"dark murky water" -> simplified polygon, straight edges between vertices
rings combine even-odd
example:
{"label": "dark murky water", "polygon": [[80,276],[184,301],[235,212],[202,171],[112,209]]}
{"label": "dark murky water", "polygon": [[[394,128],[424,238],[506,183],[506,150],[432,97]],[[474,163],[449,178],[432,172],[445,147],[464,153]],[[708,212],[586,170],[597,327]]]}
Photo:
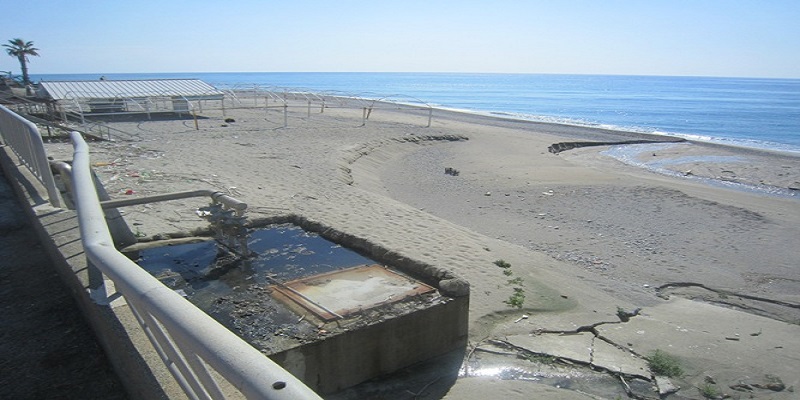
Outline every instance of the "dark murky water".
{"label": "dark murky water", "polygon": [[248,243],[250,251],[258,255],[248,260],[238,259],[219,249],[214,241],[161,247],[141,251],[136,263],[174,289],[194,293],[212,290],[224,294],[247,285],[260,284],[269,284],[276,280],[282,282],[359,265],[372,264],[377,263],[357,253],[293,225],[284,224],[251,231]]}
{"label": "dark murky water", "polygon": [[286,282],[305,277],[376,262],[289,223],[254,230],[249,235],[248,244],[250,252],[257,255],[244,261],[222,249],[215,241],[159,247],[140,251],[136,262],[166,285],[185,297],[199,308],[258,348],[270,352],[280,349],[280,337],[291,337],[303,340],[315,340],[318,328],[270,296],[272,284]]}

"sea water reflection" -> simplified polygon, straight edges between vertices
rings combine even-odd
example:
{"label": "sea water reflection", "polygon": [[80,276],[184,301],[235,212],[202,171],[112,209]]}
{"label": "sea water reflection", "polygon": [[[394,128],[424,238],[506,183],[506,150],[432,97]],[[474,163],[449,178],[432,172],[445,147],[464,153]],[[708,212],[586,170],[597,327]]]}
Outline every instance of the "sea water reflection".
{"label": "sea water reflection", "polygon": [[754,193],[771,195],[775,196],[797,198],[798,194],[796,190],[764,185],[755,185],[723,179],[697,176],[673,170],[668,167],[690,163],[745,163],[749,162],[746,157],[734,156],[702,155],[683,156],[671,158],[661,158],[653,160],[645,160],[641,155],[651,153],[662,153],[680,146],[691,146],[691,143],[657,143],[655,144],[640,144],[612,146],[601,154],[614,158],[626,164],[646,169],[659,174],[697,181],[707,185]]}

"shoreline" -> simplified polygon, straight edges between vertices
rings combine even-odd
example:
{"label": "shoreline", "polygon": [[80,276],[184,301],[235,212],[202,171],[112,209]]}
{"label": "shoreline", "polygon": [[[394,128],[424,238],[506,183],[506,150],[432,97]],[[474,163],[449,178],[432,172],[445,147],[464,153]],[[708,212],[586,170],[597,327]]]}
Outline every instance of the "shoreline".
{"label": "shoreline", "polygon": [[[550,146],[563,145],[563,149],[555,152],[574,151],[585,146],[596,149],[601,147],[622,146],[630,148],[630,153],[638,153],[640,158],[647,150],[636,151],[637,145],[658,144],[684,144],[688,147],[695,147],[688,150],[666,151],[676,158],[685,154],[696,155],[697,160],[687,160],[661,168],[651,168],[644,162],[630,163],[635,166],[653,172],[680,177],[695,178],[708,185],[787,198],[800,198],[800,174],[790,174],[789,171],[772,172],[768,171],[752,171],[752,166],[745,167],[745,172],[740,176],[730,171],[739,169],[738,162],[728,163],[718,163],[707,157],[742,157],[741,162],[749,161],[753,164],[772,164],[775,171],[774,165],[780,163],[782,168],[788,170],[797,170],[800,166],[800,154],[794,152],[688,139],[679,136],[612,129],[608,128],[511,118],[466,110],[440,109],[433,107],[439,113],[436,117],[497,127],[507,127],[527,130],[536,133],[544,132],[563,138],[574,139],[574,141],[554,142]],[[657,159],[661,163],[669,161],[669,157],[663,156]],[[399,105],[403,107],[420,108],[415,106]],[[719,168],[712,170],[713,166],[718,164]],[[573,142],[579,146],[570,146]],[[710,164],[704,168],[701,164]]]}
{"label": "shoreline", "polygon": [[[770,177],[763,174],[750,174],[746,176],[738,176],[734,170],[739,170],[741,165],[756,158],[771,158],[775,161],[784,160],[787,164],[796,163],[796,157],[782,157],[763,152],[753,153],[728,146],[712,146],[711,150],[702,149],[698,151],[693,149],[677,150],[675,144],[663,143],[651,144],[613,146],[602,152],[603,155],[613,158],[625,164],[644,169],[648,171],[681,179],[695,180],[709,186],[778,197],[800,199],[800,183],[790,176],[783,179],[779,176]],[[704,146],[704,143],[684,142],[690,146]],[[708,168],[715,165],[719,166],[716,174]],[[785,169],[790,169],[790,166],[780,166]],[[665,152],[674,156],[663,156]]]}
{"label": "shoreline", "polygon": [[[744,152],[764,153],[785,157],[800,157],[800,147],[788,144],[773,142],[764,142],[764,147],[750,146],[736,142],[732,139],[702,140],[698,134],[635,130],[626,127],[597,123],[572,123],[565,117],[566,121],[551,121],[537,119],[537,115],[530,115],[519,113],[517,117],[513,112],[475,110],[458,108],[429,104],[422,100],[414,98],[419,103],[389,101],[384,98],[378,99],[356,97],[345,95],[334,95],[324,94],[323,97],[331,97],[376,103],[413,109],[431,109],[439,113],[460,115],[464,118],[472,117],[483,118],[488,120],[505,121],[552,127],[549,131],[567,134],[581,131],[591,137],[590,131],[602,132],[619,137],[628,137],[658,141],[686,141],[700,145],[717,146],[723,148],[738,149]],[[772,148],[765,146],[791,146],[793,150]],[[731,140],[735,143],[725,143],[724,140]]]}
{"label": "shoreline", "polygon": [[[279,91],[293,88],[297,91],[331,93],[359,96],[359,93],[368,93],[405,95],[409,98],[424,99],[431,104],[437,104],[437,108],[446,108],[457,109],[465,107],[492,112],[493,104],[502,104],[507,99],[492,92],[480,92],[481,86],[468,91],[457,87],[452,92],[456,97],[469,101],[466,106],[445,107],[445,104],[452,104],[451,96],[445,97],[438,96],[439,92],[421,88],[396,85],[404,80],[396,78],[402,74],[414,78],[415,82],[435,85],[449,82],[446,76],[470,75],[474,74],[442,73],[427,74],[423,72],[409,73],[374,73],[366,72],[346,73],[312,72],[289,73],[285,72],[227,72],[219,73],[198,71],[190,73],[148,73],[140,74],[132,73],[108,74],[109,79],[156,79],[199,78],[215,85],[222,89],[236,89],[257,87]],[[627,83],[632,78],[637,81],[645,79],[674,84],[676,82],[674,89],[684,88],[681,82],[688,80],[702,87],[711,83],[713,87],[726,82],[731,83],[735,95],[745,100],[744,107],[750,104],[752,94],[738,92],[737,89],[759,89],[766,81],[761,78],[645,76],[545,74],[543,78],[573,76],[591,88],[596,81],[605,82],[614,82],[620,79]],[[689,125],[677,123],[677,127],[660,129],[657,134],[676,135],[692,140],[713,136],[727,137],[728,131],[716,133],[712,132],[699,133]],[[627,122],[627,118],[608,124],[620,127],[624,130],[651,131],[656,128],[648,128],[645,121],[659,120],[658,116],[648,112],[649,117]],[[100,74],[40,74],[39,78],[56,79],[98,79]],[[545,85],[540,90],[542,95],[558,100],[562,97],[556,88],[549,85],[551,78],[538,82]],[[651,96],[658,101],[664,101],[672,95],[671,87],[662,88],[663,92],[636,92],[640,95]],[[525,110],[535,117],[537,112],[552,115],[564,115],[557,110],[548,110],[546,103],[542,110],[532,110],[526,106],[510,108]],[[633,111],[641,107],[641,102],[628,102],[614,108],[620,112]],[[572,107],[575,121],[596,119]],[[476,74],[481,75],[518,77],[527,75],[532,76],[541,74]],[[794,133],[784,125],[780,132],[784,140]],[[792,86],[784,86],[797,79],[780,79],[776,81],[790,91]],[[793,147],[795,152],[800,152],[800,144],[795,140],[787,140],[794,143],[786,146]],[[712,108],[726,106],[717,99],[707,105]],[[735,136],[750,137],[744,129],[737,129]],[[757,134],[760,130],[757,124],[750,124],[749,131]],[[541,116],[547,121],[560,121],[559,117]],[[355,77],[357,79],[345,79],[331,78],[338,75]],[[743,85],[743,81],[762,82],[754,87],[750,84]],[[532,93],[523,87],[518,90],[522,94],[530,95]],[[494,112],[513,114],[518,111],[498,110]],[[691,118],[701,123],[704,119],[702,115]],[[445,79],[429,79],[428,75],[437,75]],[[485,81],[492,84],[502,83],[495,79]],[[705,125],[715,124],[720,121],[716,119]],[[759,118],[768,122],[771,117]],[[672,119],[676,110],[671,108]],[[611,121],[619,120],[611,115]],[[796,98],[788,100],[795,104]],[[754,135],[757,144],[759,135]],[[469,80],[479,83],[483,80]],[[770,96],[766,96],[767,101],[771,100]],[[481,101],[482,98],[493,101]],[[586,109],[592,104],[586,104]],[[599,127],[604,127],[601,121]],[[585,92],[578,95],[585,96]],[[386,79],[387,76],[395,79]],[[596,94],[603,96],[602,92]],[[773,102],[769,104],[781,104]]]}
{"label": "shoreline", "polygon": [[[572,124],[564,122],[546,121],[505,115],[501,112],[494,112],[452,108],[436,106],[430,106],[436,113],[436,117],[444,117],[463,121],[467,121],[494,126],[505,126],[504,121],[509,126],[528,125],[529,129],[544,131],[578,139],[591,139],[612,141],[617,140],[647,140],[659,143],[684,142],[719,150],[727,150],[747,154],[773,157],[790,160],[800,158],[800,150],[797,151],[748,146],[741,144],[716,142],[690,138],[697,135],[670,133],[645,132],[610,126],[585,124]],[[374,100],[375,102],[393,106],[399,109],[405,108],[424,110],[428,108],[417,105]],[[348,99],[354,99],[347,97],[333,96]],[[770,143],[778,145],[786,145],[779,143]]]}
{"label": "shoreline", "polygon": [[[598,148],[582,148],[554,155],[546,147],[559,141],[620,139],[618,132],[448,113],[436,115],[430,128],[424,128],[427,117],[404,109],[376,108],[363,127],[360,108],[326,108],[323,114],[307,115],[303,106],[289,111],[290,125],[282,129],[277,111],[249,109],[227,110],[230,124],[217,111],[207,111],[196,130],[191,120],[114,122],[115,127],[135,133],[140,141],[95,142],[89,145],[96,172],[113,199],[205,188],[223,190],[248,203],[251,218],[297,214],[424,263],[448,268],[471,283],[470,340],[476,347],[485,346],[484,338],[509,339],[523,348],[535,349],[528,339],[568,333],[593,335],[630,350],[627,356],[638,360],[652,350],[666,349],[680,358],[688,373],[679,380],[684,387],[700,386],[707,374],[726,384],[746,375],[761,378],[765,372],[782,378],[787,387],[800,384],[794,374],[799,364],[789,356],[800,352],[800,318],[793,307],[770,309],[771,319],[741,311],[760,303],[731,306],[705,292],[706,302],[687,300],[701,295],[674,291],[662,298],[661,288],[689,281],[728,293],[800,304],[800,289],[792,243],[800,234],[800,216],[795,199],[780,199],[714,188],[628,166],[601,154]],[[196,201],[184,200],[122,209],[129,226],[148,237],[176,232],[188,232],[204,223],[195,219]],[[526,297],[523,309],[508,308],[508,280],[493,263],[505,259],[525,284]],[[446,388],[455,396],[469,392],[474,385],[508,389],[517,383],[492,378],[462,377]],[[781,163],[798,160],[767,156],[736,175],[782,173]],[[47,152],[58,160],[71,160],[70,145],[50,142]],[[642,310],[627,323],[619,323],[618,310]],[[738,332],[746,336],[747,342],[724,339]],[[458,177],[443,173],[447,167],[459,170]],[[752,340],[747,335],[760,329],[765,333]],[[527,398],[531,394],[523,391],[509,398]],[[551,348],[557,358],[574,359]],[[784,349],[779,355],[769,352],[778,345]],[[792,398],[785,391],[774,398]],[[736,357],[750,361],[743,366]]]}

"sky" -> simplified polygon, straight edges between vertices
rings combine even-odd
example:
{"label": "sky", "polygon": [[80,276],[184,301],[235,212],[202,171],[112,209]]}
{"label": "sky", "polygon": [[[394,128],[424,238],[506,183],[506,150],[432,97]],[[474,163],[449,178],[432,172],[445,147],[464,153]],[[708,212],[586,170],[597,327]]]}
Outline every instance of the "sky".
{"label": "sky", "polygon": [[[30,74],[184,72],[467,72],[800,78],[800,0],[564,0],[538,1],[404,0],[400,1],[300,0],[263,1],[251,0],[159,0],[0,0],[4,15],[0,28],[0,42],[16,38],[33,41],[41,56],[30,58]],[[0,71],[21,72],[17,59],[4,54],[0,58]]]}

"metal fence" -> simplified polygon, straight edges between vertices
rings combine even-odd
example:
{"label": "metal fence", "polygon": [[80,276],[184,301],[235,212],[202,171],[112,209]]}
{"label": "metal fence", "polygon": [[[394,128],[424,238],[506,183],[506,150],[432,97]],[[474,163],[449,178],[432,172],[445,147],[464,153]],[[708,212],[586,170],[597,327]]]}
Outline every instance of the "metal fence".
{"label": "metal fence", "polygon": [[60,196],[53,177],[46,154],[41,136],[37,128],[34,124],[0,104],[0,136],[4,144],[9,146],[14,152],[22,163],[45,187],[51,204],[55,207],[60,207]]}
{"label": "metal fence", "polygon": [[111,126],[106,119],[127,115],[135,116],[140,115],[149,120],[155,115],[166,114],[191,115],[195,121],[195,128],[199,130],[196,118],[205,112],[221,111],[223,119],[228,111],[240,109],[262,109],[268,114],[276,111],[282,115],[282,127],[288,127],[290,111],[294,111],[294,117],[298,116],[297,110],[303,110],[309,119],[316,113],[323,114],[326,109],[350,109],[360,113],[362,126],[367,124],[373,111],[399,109],[412,112],[427,120],[425,127],[431,127],[434,108],[422,100],[399,94],[386,96],[373,93],[360,93],[356,94],[330,91],[316,92],[300,89],[265,87],[258,85],[233,85],[220,90],[222,95],[210,96],[156,96],[133,98],[120,94],[112,99],[104,98],[102,102],[69,97],[52,103],[40,103],[16,99],[18,103],[10,105],[16,112],[34,120],[33,114],[42,117],[42,121],[63,130],[76,130],[107,140],[142,140],[140,134],[127,132]]}
{"label": "metal fence", "polygon": [[74,149],[72,176],[73,194],[76,204],[83,246],[89,263],[113,281],[116,291],[122,294],[158,353],[186,394],[193,399],[221,399],[226,397],[215,379],[212,370],[250,399],[319,399],[317,395],[300,381],[233,333],[152,276],[115,249],[91,176],[88,146],[78,132],[71,133]]}

